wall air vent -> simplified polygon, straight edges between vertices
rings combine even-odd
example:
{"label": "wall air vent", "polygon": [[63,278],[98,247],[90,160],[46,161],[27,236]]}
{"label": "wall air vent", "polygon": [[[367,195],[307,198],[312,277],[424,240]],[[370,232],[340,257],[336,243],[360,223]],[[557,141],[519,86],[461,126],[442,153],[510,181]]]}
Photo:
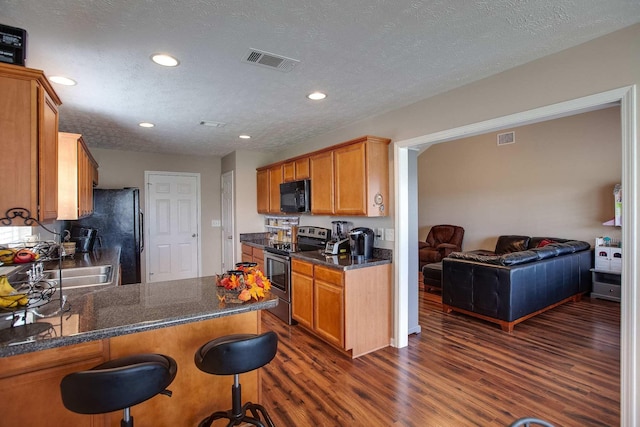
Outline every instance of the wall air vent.
{"label": "wall air vent", "polygon": [[254,49],[249,49],[248,53],[245,56],[242,61],[252,64],[274,69],[285,72],[291,71],[300,61],[295,59],[285,57],[267,52]]}
{"label": "wall air vent", "polygon": [[502,133],[497,135],[497,145],[500,146],[515,143],[515,133],[516,132],[512,131],[510,132]]}

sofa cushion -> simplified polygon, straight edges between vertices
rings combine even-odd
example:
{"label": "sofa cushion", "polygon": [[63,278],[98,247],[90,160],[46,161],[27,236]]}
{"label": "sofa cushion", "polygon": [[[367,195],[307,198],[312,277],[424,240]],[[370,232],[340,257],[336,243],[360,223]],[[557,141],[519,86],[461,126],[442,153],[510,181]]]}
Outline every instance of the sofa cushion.
{"label": "sofa cushion", "polygon": [[583,241],[569,240],[571,241],[567,241],[563,242],[567,245],[569,245],[573,248],[573,252],[577,252],[585,250],[589,250],[591,247],[589,243],[584,241]]}
{"label": "sofa cushion", "polygon": [[500,265],[507,266],[517,265],[539,260],[537,253],[533,251],[529,250],[523,251],[510,253],[500,256]]}
{"label": "sofa cushion", "polygon": [[[448,256],[452,258],[494,265],[511,266],[527,263],[590,249],[590,244],[583,241],[570,241],[565,239],[545,238],[539,237],[531,238],[532,242],[529,241],[527,236],[500,236],[496,249],[507,250],[512,250],[511,252],[490,254],[488,251],[454,252]],[[538,247],[514,251],[515,248],[527,244],[531,247],[534,240]],[[538,245],[545,240],[554,242],[548,243],[541,247]]]}
{"label": "sofa cushion", "polygon": [[528,249],[530,238],[529,236],[509,235],[503,235],[498,238],[494,252],[498,255],[515,252],[522,251]]}
{"label": "sofa cushion", "polygon": [[490,264],[499,265],[501,264],[499,255],[486,255],[470,252],[452,252],[447,258],[452,258],[483,263]]}
{"label": "sofa cushion", "polygon": [[573,253],[575,252],[575,248],[571,245],[566,243],[552,243],[547,246],[549,246],[553,247],[557,250],[557,255],[561,255]]}
{"label": "sofa cushion", "polygon": [[542,247],[538,247],[530,249],[530,251],[536,253],[538,257],[539,260],[541,260],[557,256],[558,254],[558,250],[554,245],[550,244]]}

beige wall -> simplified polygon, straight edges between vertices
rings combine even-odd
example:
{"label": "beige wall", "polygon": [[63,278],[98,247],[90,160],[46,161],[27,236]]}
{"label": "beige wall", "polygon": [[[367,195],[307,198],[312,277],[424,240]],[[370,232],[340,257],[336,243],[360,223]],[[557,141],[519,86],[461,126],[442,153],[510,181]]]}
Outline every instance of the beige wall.
{"label": "beige wall", "polygon": [[493,249],[498,236],[502,234],[517,234],[571,238],[593,242],[594,237],[606,235],[620,239],[620,228],[602,226],[602,222],[613,218],[613,186],[621,180],[621,139],[619,106],[512,129],[515,133],[516,143],[497,147],[497,132],[431,146],[418,157],[419,239],[423,241],[433,224],[455,224],[465,227],[464,250]]}
{"label": "beige wall", "polygon": [[[211,227],[211,220],[220,218],[220,208],[221,194],[220,189],[221,161],[219,157],[185,156],[135,152],[89,148],[99,165],[99,188],[139,187],[141,191],[141,206],[144,211],[145,196],[144,175],[145,171],[184,172],[200,174],[201,200],[201,236],[202,276],[212,275],[221,271],[221,248],[220,227]],[[143,253],[143,281],[146,273]]]}
{"label": "beige wall", "polygon": [[[234,171],[235,227],[235,241],[239,243],[239,234],[246,233],[265,232],[263,215],[257,213],[257,191],[256,168],[268,163],[272,162],[273,154],[261,153],[253,151],[238,151],[223,157],[222,162],[222,172]],[[241,244],[236,244],[236,262],[241,261]]]}

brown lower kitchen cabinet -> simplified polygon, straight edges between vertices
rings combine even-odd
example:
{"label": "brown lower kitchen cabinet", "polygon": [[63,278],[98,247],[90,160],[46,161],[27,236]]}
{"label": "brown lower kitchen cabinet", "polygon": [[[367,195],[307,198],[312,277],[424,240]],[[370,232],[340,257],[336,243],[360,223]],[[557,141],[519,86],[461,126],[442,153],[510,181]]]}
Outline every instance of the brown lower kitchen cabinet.
{"label": "brown lower kitchen cabinet", "polygon": [[296,295],[292,300],[292,317],[301,325],[309,329],[313,329],[313,284],[313,264],[301,261],[297,259],[291,259],[292,295]]}
{"label": "brown lower kitchen cabinet", "polygon": [[327,341],[341,348],[344,348],[345,340],[345,313],[343,275],[342,271],[316,265],[314,268],[314,328],[315,332]]}
{"label": "brown lower kitchen cabinet", "polygon": [[263,249],[245,244],[242,244],[242,262],[252,262],[257,263],[257,267],[264,273],[264,253]]}
{"label": "brown lower kitchen cabinet", "polygon": [[80,415],[67,410],[62,404],[59,385],[63,377],[70,373],[91,368],[108,360],[108,340],[104,340],[45,350],[25,355],[19,355],[1,359],[2,369],[0,373],[0,395],[4,402],[0,419],[0,427],[7,427],[19,425],[30,426],[74,426],[100,427],[109,425],[109,415]]}
{"label": "brown lower kitchen cabinet", "polygon": [[391,327],[391,264],[385,264],[345,270],[315,264],[295,258],[292,261],[292,316],[303,327],[309,330],[323,340],[346,352],[354,358],[390,345]]}

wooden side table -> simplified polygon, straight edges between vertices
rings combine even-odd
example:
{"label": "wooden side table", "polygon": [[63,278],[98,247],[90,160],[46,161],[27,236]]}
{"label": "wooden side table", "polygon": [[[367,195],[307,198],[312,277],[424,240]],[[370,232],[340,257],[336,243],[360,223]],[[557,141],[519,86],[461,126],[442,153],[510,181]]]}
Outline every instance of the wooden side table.
{"label": "wooden side table", "polygon": [[592,273],[592,287],[591,298],[597,298],[610,300],[620,302],[621,300],[621,276],[620,272],[617,272],[598,270],[594,268],[590,270]]}

